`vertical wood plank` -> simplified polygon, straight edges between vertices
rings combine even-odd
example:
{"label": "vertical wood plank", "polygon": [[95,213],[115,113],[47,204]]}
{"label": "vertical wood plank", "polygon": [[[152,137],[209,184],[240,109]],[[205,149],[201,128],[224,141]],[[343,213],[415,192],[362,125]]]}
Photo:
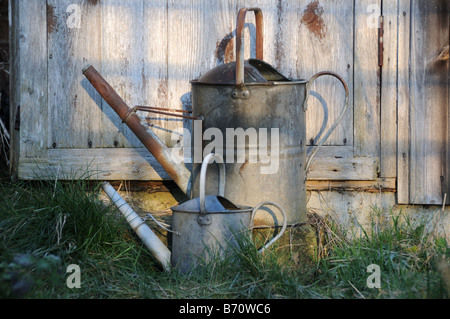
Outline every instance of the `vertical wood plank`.
{"label": "vertical wood plank", "polygon": [[19,45],[18,41],[19,37],[19,8],[16,1],[9,0],[8,5],[9,15],[10,19],[9,23],[10,55],[9,59],[10,63],[10,119],[9,117],[11,131],[10,152],[10,170],[13,175],[17,175],[18,171],[18,163],[20,156],[20,133],[16,130],[14,130],[14,123],[20,104],[19,100],[20,96],[18,88],[19,88],[19,76],[17,76],[19,63]]}
{"label": "vertical wood plank", "polygon": [[354,61],[355,65],[354,80],[354,152],[355,156],[369,156],[380,157],[380,70],[378,66],[378,25],[371,20],[369,6],[377,6],[381,9],[381,1],[367,0],[362,1],[355,1],[355,38]]}
{"label": "vertical wood plank", "polygon": [[[191,86],[190,81],[197,78],[218,64],[224,62],[220,54],[230,49],[234,52],[234,44],[227,41],[233,36],[234,25],[231,19],[235,15],[233,2],[223,0],[217,1],[197,0],[168,0],[168,69],[167,73],[168,81],[167,89],[168,93],[167,98],[169,107],[175,109],[191,109]],[[175,130],[184,126],[189,128],[190,122],[168,117],[166,129],[167,131],[165,143],[169,145],[174,142],[170,140],[171,133]]]}
{"label": "vertical wood plank", "polygon": [[397,202],[400,204],[409,204],[410,185],[409,183],[410,175],[410,155],[409,148],[410,144],[409,113],[410,100],[409,95],[409,89],[410,35],[410,19],[411,15],[410,8],[410,0],[399,0],[398,15],[398,86],[397,97],[398,101],[397,112],[398,123],[397,130]]}
{"label": "vertical wood plank", "polygon": [[271,0],[264,4],[263,12],[264,14],[264,37],[265,51],[264,60],[282,73],[286,77],[295,79],[298,75],[297,68],[298,59],[302,56],[303,51],[299,42],[299,30],[301,23],[301,14],[304,7],[300,1],[291,1]]}
{"label": "vertical wood plank", "polygon": [[[11,30],[11,100],[12,110],[11,125],[13,137],[13,161],[16,166],[21,159],[34,159],[38,161],[45,161],[47,157],[46,137],[47,131],[47,74],[46,9],[46,0],[33,0],[31,1],[11,1],[10,6],[13,22]],[[20,106],[20,131],[14,129],[17,111]]]}
{"label": "vertical wood plank", "polygon": [[[111,0],[105,0],[101,2],[102,16],[102,73],[105,78],[121,97],[130,107],[143,104],[143,92],[145,75],[144,70],[145,35],[144,30],[144,0],[131,1]],[[137,138],[104,100],[102,106],[103,113],[102,120],[102,147],[138,147],[142,145]]]}
{"label": "vertical wood plank", "polygon": [[383,23],[384,25],[383,44],[384,48],[381,81],[381,119],[380,128],[381,140],[380,145],[381,149],[380,162],[380,169],[381,177],[388,178],[396,176],[397,154],[397,145],[396,141],[397,135],[397,23],[398,10],[397,1],[391,0],[384,0],[382,4],[383,5],[382,12],[384,19]]}
{"label": "vertical wood plank", "polygon": [[[447,122],[447,128],[446,151],[446,158],[445,162],[446,164],[445,168],[446,170],[444,188],[444,196],[446,193],[446,205],[450,204],[450,69],[448,70],[449,74],[448,93],[449,91],[448,97]],[[446,57],[447,59],[447,63],[450,63],[449,49],[450,45],[450,12],[449,15],[449,46],[447,46],[447,53]],[[445,59],[445,54],[444,57]]]}
{"label": "vertical wood plank", "polygon": [[[168,12],[166,0],[158,0],[156,1],[144,1],[144,18],[142,27],[144,32],[142,45],[138,46],[138,50],[143,50],[143,59],[144,65],[141,74],[143,85],[143,94],[141,104],[146,105],[166,108],[170,107],[168,103],[169,96],[168,85]],[[168,139],[168,125],[170,122],[163,116],[157,114],[147,113],[141,113],[140,115],[146,118],[146,122],[161,139],[167,143]],[[178,49],[182,52],[182,47]],[[173,120],[173,117],[168,120]]]}
{"label": "vertical wood plank", "polygon": [[101,100],[99,95],[87,82],[82,73],[82,69],[89,63],[94,64],[97,68],[100,60],[101,12],[97,3],[91,1],[47,0],[47,15],[48,23],[46,32],[48,45],[48,70],[49,74],[48,89],[49,98],[48,103],[49,129],[47,143],[48,148],[88,148],[99,147],[101,143],[100,125],[101,111],[99,107]]}
{"label": "vertical wood plank", "polygon": [[411,151],[410,181],[411,185],[410,202],[414,204],[441,204],[445,171],[445,148],[447,124],[446,117],[448,106],[448,63],[443,61],[436,61],[435,58],[448,43],[449,36],[448,9],[448,2],[438,0],[426,1],[425,0],[412,2],[411,15],[411,56],[410,91],[411,101],[410,105]]}
{"label": "vertical wood plank", "polygon": [[[296,76],[307,80],[316,73],[322,71],[333,71],[343,77],[349,87],[350,94],[350,103],[347,113],[328,140],[324,145],[353,145],[353,114],[352,110],[353,82],[353,73],[354,69],[353,56],[354,40],[352,36],[353,32],[353,1],[333,1],[301,0],[298,16],[297,30],[293,30],[293,25],[284,24],[285,34],[297,32],[297,36],[290,41],[289,45],[295,45],[297,49],[296,58]],[[332,125],[338,117],[344,105],[345,97],[345,92],[339,81],[332,77],[322,77],[317,80],[313,86],[311,95],[308,101],[308,109],[306,117],[307,129],[307,142],[310,146],[312,139],[315,145]],[[293,44],[292,40],[298,42]],[[286,46],[286,42],[281,44]]]}

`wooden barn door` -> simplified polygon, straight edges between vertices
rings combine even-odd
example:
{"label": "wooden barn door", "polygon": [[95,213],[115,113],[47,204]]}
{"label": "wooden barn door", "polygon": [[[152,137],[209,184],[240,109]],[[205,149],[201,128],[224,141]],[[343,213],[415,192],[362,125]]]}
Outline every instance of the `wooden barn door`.
{"label": "wooden barn door", "polygon": [[[11,2],[13,22],[12,50],[15,56],[13,81],[16,89],[12,94],[15,111],[20,104],[21,116],[20,138],[15,134],[20,150],[15,162],[21,178],[43,178],[37,167],[43,166],[67,176],[88,167],[98,173],[94,177],[101,179],[154,180],[168,178],[167,174],[87,82],[80,71],[88,64],[94,65],[131,107],[139,104],[190,110],[190,81],[219,64],[234,61],[234,41],[237,10],[243,7],[260,7],[264,15],[264,59],[288,77],[308,79],[317,72],[327,70],[336,72],[344,78],[350,88],[350,107],[344,118],[312,163],[308,177],[310,189],[328,188],[330,181],[344,184],[348,181],[355,181],[357,186],[383,187],[386,180],[392,189],[397,177],[399,203],[437,204],[442,201],[443,185],[447,184],[446,154],[448,101],[448,62],[430,62],[448,42],[448,1],[370,0],[357,1],[281,0],[151,0],[111,0],[93,1],[71,0],[31,0],[27,2]],[[318,79],[313,87],[307,113],[307,139],[311,149],[337,118],[344,104],[344,91],[338,81],[331,77]],[[189,124],[174,119],[140,114],[168,146],[172,146],[171,133]],[[248,13],[245,30],[245,58],[254,57],[254,16]],[[379,61],[379,17],[384,16],[383,55]]]}
{"label": "wooden barn door", "polygon": [[449,3],[445,0],[421,0],[413,1],[400,1],[399,13],[398,76],[398,202],[404,204],[443,204],[443,194],[447,193],[447,203],[449,198],[448,190],[450,173],[448,169],[448,137],[449,79],[449,65],[448,56],[449,34]]}
{"label": "wooden barn door", "polygon": [[[18,75],[15,105],[21,105],[20,152],[18,159],[19,177],[29,179],[57,176],[74,178],[88,168],[95,173],[90,177],[99,179],[156,180],[168,177],[155,160],[85,79],[81,72],[88,63],[94,65],[130,106],[148,105],[178,109],[190,109],[190,81],[219,64],[234,61],[234,40],[237,11],[243,7],[260,7],[264,15],[264,59],[289,77],[308,79],[318,71],[331,70],[342,76],[350,88],[350,107],[342,122],[312,163],[308,177],[310,181],[351,180],[373,181],[385,174],[379,169],[392,161],[392,156],[380,158],[380,133],[383,125],[393,120],[379,121],[382,115],[380,95],[380,71],[377,60],[377,16],[367,8],[381,8],[381,0],[347,1],[209,0],[136,0],[132,1],[116,0],[89,1],[75,0],[31,0],[29,5],[11,1],[14,13],[13,48],[17,49],[14,65]],[[314,145],[337,118],[344,104],[344,90],[335,78],[320,78],[314,85],[307,116],[307,133],[309,144]],[[172,147],[171,133],[187,123],[169,118],[140,114],[167,145]],[[254,57],[254,17],[249,13],[245,29],[245,58]],[[33,26],[27,22],[32,16]]]}

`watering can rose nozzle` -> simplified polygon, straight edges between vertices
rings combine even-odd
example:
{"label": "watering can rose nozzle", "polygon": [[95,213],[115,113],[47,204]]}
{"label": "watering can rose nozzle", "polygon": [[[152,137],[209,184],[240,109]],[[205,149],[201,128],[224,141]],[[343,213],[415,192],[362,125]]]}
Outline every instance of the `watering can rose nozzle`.
{"label": "watering can rose nozzle", "polygon": [[86,71],[91,67],[93,66],[89,64],[90,65],[86,65],[82,70],[83,75],[85,72]]}

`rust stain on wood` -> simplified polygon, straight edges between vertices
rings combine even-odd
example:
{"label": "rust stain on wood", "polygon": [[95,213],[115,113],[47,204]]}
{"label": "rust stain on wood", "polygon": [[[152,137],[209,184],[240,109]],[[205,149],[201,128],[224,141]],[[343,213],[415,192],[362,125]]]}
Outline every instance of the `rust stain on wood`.
{"label": "rust stain on wood", "polygon": [[443,47],[438,54],[431,59],[428,64],[431,71],[436,72],[444,71],[445,73],[447,68],[449,59],[449,45]]}
{"label": "rust stain on wood", "polygon": [[447,45],[447,46],[443,48],[439,54],[438,53],[437,59],[443,61],[448,61],[449,59],[449,45]]}
{"label": "rust stain on wood", "polygon": [[302,22],[314,36],[320,39],[324,38],[326,34],[326,26],[323,19],[322,20],[322,15],[324,11],[318,0],[315,0],[308,4],[305,10],[303,11]]}
{"label": "rust stain on wood", "polygon": [[243,171],[245,170],[249,163],[247,158],[245,161],[241,166],[239,170],[239,174],[242,175]]}
{"label": "rust stain on wood", "polygon": [[215,52],[217,60],[218,60],[218,64],[222,64],[232,62],[235,60],[234,53],[234,44],[232,40],[233,36],[233,33],[228,33],[219,43],[219,40],[216,44],[216,52]]}
{"label": "rust stain on wood", "polygon": [[56,16],[54,7],[51,5],[47,4],[47,33],[50,34],[51,34],[56,31],[57,27],[57,16]]}
{"label": "rust stain on wood", "polygon": [[90,5],[97,6],[95,5],[99,4],[100,0],[89,0],[87,1]]}
{"label": "rust stain on wood", "polygon": [[168,99],[167,98],[168,88],[168,80],[165,76],[164,78],[160,79],[157,91],[158,93],[158,98],[162,100]]}

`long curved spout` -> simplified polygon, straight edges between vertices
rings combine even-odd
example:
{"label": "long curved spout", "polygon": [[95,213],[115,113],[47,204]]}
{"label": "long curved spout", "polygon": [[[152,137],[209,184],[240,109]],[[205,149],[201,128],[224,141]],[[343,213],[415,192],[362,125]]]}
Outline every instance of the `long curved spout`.
{"label": "long curved spout", "polygon": [[93,66],[89,65],[82,70],[85,76],[102,97],[119,116],[161,165],[172,179],[186,195],[190,196],[191,173],[184,164],[172,161],[172,155],[170,150],[145,123],[143,123],[140,117],[129,107],[109,84]]}

